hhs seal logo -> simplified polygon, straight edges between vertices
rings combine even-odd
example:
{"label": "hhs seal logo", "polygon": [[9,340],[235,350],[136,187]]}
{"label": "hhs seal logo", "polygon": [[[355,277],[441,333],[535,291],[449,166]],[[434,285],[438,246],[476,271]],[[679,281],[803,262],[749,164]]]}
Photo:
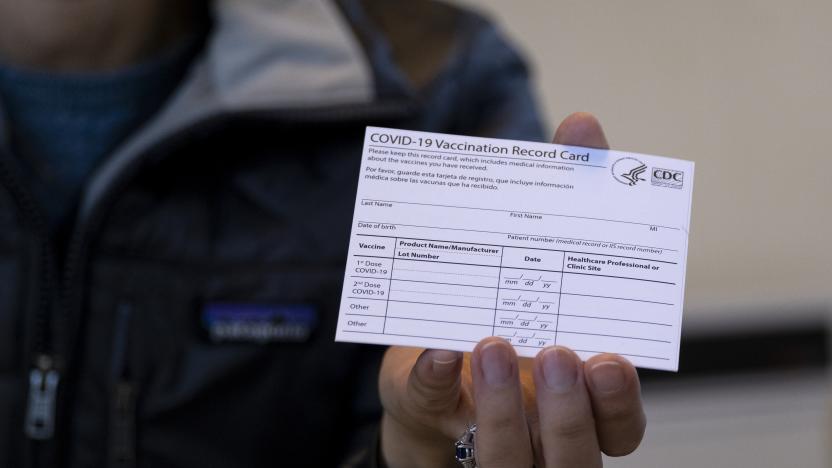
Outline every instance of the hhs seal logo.
{"label": "hhs seal logo", "polygon": [[640,176],[647,170],[647,166],[638,159],[631,157],[625,157],[617,160],[612,166],[611,171],[614,178],[621,183],[630,186],[634,186],[640,181],[645,181],[645,179]]}

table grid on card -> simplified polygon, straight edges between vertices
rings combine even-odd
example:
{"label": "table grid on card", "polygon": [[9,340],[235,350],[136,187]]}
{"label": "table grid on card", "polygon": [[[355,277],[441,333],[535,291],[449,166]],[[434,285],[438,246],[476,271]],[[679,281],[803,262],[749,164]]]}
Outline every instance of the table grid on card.
{"label": "table grid on card", "polygon": [[[676,284],[659,279],[658,268],[675,267],[676,262],[563,250],[363,234],[358,234],[351,249],[345,293],[346,305],[341,331],[347,334],[382,335],[415,340],[426,339],[469,346],[488,336],[501,336],[519,349],[526,349],[525,355],[547,346],[563,345],[584,353],[612,352],[644,361],[669,361],[675,352]],[[602,275],[594,264],[604,264]],[[638,305],[638,314],[632,313],[633,305]],[[611,296],[608,291],[625,291]]]}

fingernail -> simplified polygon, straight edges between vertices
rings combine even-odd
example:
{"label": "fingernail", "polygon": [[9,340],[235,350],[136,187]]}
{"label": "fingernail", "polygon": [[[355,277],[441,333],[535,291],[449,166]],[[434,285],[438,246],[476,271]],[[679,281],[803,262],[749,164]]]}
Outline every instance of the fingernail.
{"label": "fingernail", "polygon": [[606,361],[595,364],[591,367],[589,372],[591,381],[594,389],[602,393],[613,393],[622,389],[625,383],[625,377],[621,364],[615,361]]}
{"label": "fingernail", "polygon": [[497,342],[486,344],[481,350],[480,355],[485,380],[488,384],[494,386],[498,386],[507,382],[512,376],[512,366],[510,350],[507,345]]}
{"label": "fingernail", "polygon": [[566,393],[572,389],[577,381],[578,375],[577,361],[571,353],[564,349],[559,347],[545,349],[542,358],[542,366],[543,376],[547,387],[554,392],[561,394]]}
{"label": "fingernail", "polygon": [[432,369],[434,376],[441,379],[450,376],[456,369],[458,362],[462,355],[461,353],[450,351],[440,350],[433,353]]}

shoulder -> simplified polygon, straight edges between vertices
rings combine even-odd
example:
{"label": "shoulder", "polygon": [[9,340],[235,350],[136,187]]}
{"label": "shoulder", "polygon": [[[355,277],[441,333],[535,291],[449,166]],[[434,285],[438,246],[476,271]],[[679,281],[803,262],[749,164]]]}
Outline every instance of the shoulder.
{"label": "shoulder", "polygon": [[408,88],[416,92],[425,109],[430,109],[428,130],[517,139],[539,140],[544,137],[525,59],[487,16],[474,11],[433,0],[341,0],[340,4],[364,48],[376,73],[377,85],[404,78]]}
{"label": "shoulder", "polygon": [[[361,41],[365,43],[365,47],[372,47],[379,39],[384,41],[397,65],[417,88],[424,85],[456,62],[462,61],[488,37],[498,35],[492,21],[482,13],[435,0],[413,0],[401,1],[379,0],[343,0],[339,2],[353,21],[360,15],[359,24],[353,24]],[[360,11],[359,15],[354,14],[356,10]]]}

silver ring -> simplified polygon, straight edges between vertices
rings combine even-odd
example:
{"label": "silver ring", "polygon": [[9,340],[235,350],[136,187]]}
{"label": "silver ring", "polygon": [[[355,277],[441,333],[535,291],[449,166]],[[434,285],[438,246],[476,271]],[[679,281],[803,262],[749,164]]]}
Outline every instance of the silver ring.
{"label": "silver ring", "polygon": [[477,428],[476,424],[469,424],[466,430],[455,443],[455,458],[463,468],[476,468],[477,466],[475,456],[475,435]]}

